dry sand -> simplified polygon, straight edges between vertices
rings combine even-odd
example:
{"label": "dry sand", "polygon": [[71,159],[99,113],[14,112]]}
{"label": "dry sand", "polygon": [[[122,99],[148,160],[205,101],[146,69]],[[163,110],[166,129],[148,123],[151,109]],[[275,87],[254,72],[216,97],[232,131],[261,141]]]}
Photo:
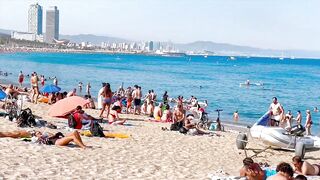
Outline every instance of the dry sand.
{"label": "dry sand", "polygon": [[[238,176],[238,171],[242,165],[242,160],[245,156],[244,152],[236,149],[235,140],[238,133],[234,131],[224,132],[220,132],[221,137],[213,136],[194,136],[184,135],[176,132],[162,131],[161,127],[169,127],[169,124],[148,122],[140,121],[145,118],[141,116],[125,115],[121,116],[132,120],[128,121],[129,126],[117,126],[102,124],[105,129],[112,132],[123,133],[127,133],[132,136],[127,139],[117,139],[90,137],[83,137],[84,144],[93,147],[83,150],[75,146],[67,147],[60,147],[34,144],[29,142],[24,142],[20,139],[0,138],[0,162],[0,177],[11,179],[128,179],[208,179],[208,174],[221,170],[231,175]],[[49,117],[47,114],[50,106],[43,104],[36,105],[29,103],[25,103],[25,107],[30,107],[35,115],[39,116],[43,119],[58,125],[61,129],[53,130],[46,128],[42,128],[42,130],[52,132],[60,131],[64,133],[68,133],[67,129],[62,128],[67,126],[67,120]],[[294,153],[286,151],[267,150],[253,159],[258,162],[267,162],[272,165],[276,166],[279,162],[284,161],[289,162]],[[17,130],[16,124],[0,117],[0,131],[8,131]],[[309,152],[306,156],[309,162],[313,162],[320,161],[320,152]],[[247,145],[252,148],[263,149],[259,142],[251,142]],[[98,110],[86,110],[87,113],[98,117]],[[247,152],[252,155],[252,150]]]}

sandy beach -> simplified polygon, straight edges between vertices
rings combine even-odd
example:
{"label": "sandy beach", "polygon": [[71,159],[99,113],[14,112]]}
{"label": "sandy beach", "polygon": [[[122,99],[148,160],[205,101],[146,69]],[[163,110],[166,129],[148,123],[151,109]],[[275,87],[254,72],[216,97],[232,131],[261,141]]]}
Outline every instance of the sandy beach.
{"label": "sandy beach", "polygon": [[[1,156],[0,177],[12,179],[130,179],[208,179],[208,174],[220,171],[236,176],[242,165],[242,160],[245,156],[244,152],[236,149],[235,140],[238,132],[227,128],[227,132],[218,132],[219,136],[194,136],[184,135],[177,132],[163,131],[160,127],[169,127],[169,124],[161,123],[145,122],[143,116],[123,115],[120,117],[130,119],[126,126],[118,126],[103,124],[104,129],[110,132],[131,134],[131,137],[126,139],[110,138],[83,137],[84,143],[92,148],[83,150],[75,146],[67,147],[63,147],[40,145],[22,141],[21,139],[1,138],[0,143],[1,147],[0,152]],[[46,104],[37,104],[25,103],[24,106],[31,108],[34,114],[58,126],[58,130],[43,128],[41,130],[52,132],[60,131],[64,133],[68,133],[66,119],[53,118],[48,116],[48,110],[50,106]],[[253,159],[258,162],[266,162],[275,167],[281,161],[290,162],[294,152],[270,150],[265,151]],[[0,117],[0,131],[10,131],[19,129],[16,124]],[[319,161],[320,155],[317,151],[307,153],[306,158],[311,162]],[[247,147],[252,148],[263,149],[259,142],[252,143],[250,142]],[[98,116],[98,110],[91,110],[87,109],[86,112],[91,115]],[[249,155],[253,154],[250,150]]]}

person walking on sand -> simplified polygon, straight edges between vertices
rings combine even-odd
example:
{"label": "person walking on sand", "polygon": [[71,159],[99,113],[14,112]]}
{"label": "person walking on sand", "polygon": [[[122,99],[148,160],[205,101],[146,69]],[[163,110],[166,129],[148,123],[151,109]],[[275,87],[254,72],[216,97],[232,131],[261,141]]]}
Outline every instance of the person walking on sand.
{"label": "person walking on sand", "polygon": [[31,88],[33,92],[32,93],[32,97],[31,102],[37,104],[39,94],[39,90],[38,83],[39,79],[36,72],[33,72],[31,76],[31,80],[30,78],[31,84]]}
{"label": "person walking on sand", "polygon": [[24,80],[24,75],[21,70],[18,76],[18,82],[20,86],[21,88]]}
{"label": "person walking on sand", "polygon": [[312,121],[311,114],[310,110],[307,110],[306,113],[306,122],[305,126],[306,130],[306,135],[311,135],[311,127],[313,123]]}

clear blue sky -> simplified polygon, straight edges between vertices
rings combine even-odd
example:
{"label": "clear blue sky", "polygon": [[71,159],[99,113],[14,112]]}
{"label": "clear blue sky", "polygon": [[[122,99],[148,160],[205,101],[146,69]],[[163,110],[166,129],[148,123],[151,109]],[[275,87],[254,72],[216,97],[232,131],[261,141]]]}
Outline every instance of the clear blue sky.
{"label": "clear blue sky", "polygon": [[320,0],[37,0],[0,0],[0,28],[9,29],[13,29],[23,31],[27,31],[27,13],[30,4],[37,2],[46,10],[48,6],[57,5],[60,11],[60,34],[89,34],[106,35],[134,40],[146,40],[184,42],[190,42],[200,40],[204,40],[223,43],[230,43],[240,45],[246,45],[255,47],[277,49],[291,49],[320,50]]}

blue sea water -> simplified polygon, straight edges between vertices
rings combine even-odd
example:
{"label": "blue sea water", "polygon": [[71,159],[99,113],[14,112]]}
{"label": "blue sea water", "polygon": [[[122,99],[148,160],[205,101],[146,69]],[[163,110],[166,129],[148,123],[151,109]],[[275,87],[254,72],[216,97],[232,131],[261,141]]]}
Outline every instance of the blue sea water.
{"label": "blue sea water", "polygon": [[[46,76],[57,76],[60,86],[63,90],[68,91],[77,86],[79,81],[83,82],[85,86],[89,81],[92,86],[92,91],[95,96],[101,87],[101,82],[109,82],[113,90],[117,89],[123,81],[125,87],[137,84],[142,86],[144,93],[153,88],[160,98],[166,89],[171,97],[182,95],[188,99],[192,94],[202,100],[208,100],[209,106],[210,118],[216,118],[215,109],[219,108],[223,109],[222,120],[231,120],[234,111],[238,109],[240,117],[240,123],[251,124],[266,112],[273,96],[277,96],[279,101],[283,105],[285,110],[291,110],[295,116],[297,110],[301,110],[305,118],[305,110],[319,106],[320,96],[320,60],[312,59],[286,59],[281,61],[277,58],[237,57],[236,61],[230,61],[228,57],[218,56],[205,57],[201,56],[173,57],[168,57],[137,55],[85,54],[45,53],[14,53],[10,54],[0,54],[1,70],[11,72],[7,79],[17,82],[18,71],[22,70],[25,74],[29,74],[33,71]],[[320,113],[311,112],[314,124],[313,133],[319,134],[319,127]],[[238,85],[248,79],[252,82],[263,82],[264,86],[241,87]],[[29,80],[24,84],[29,85]]]}

